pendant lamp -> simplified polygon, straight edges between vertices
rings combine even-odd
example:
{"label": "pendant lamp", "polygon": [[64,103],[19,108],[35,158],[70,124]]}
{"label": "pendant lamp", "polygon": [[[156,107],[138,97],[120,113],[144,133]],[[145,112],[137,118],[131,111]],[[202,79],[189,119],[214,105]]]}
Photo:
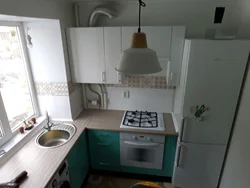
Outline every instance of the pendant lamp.
{"label": "pendant lamp", "polygon": [[146,34],[141,32],[141,7],[145,7],[147,5],[141,0],[139,0],[139,25],[138,32],[133,34],[131,48],[127,49],[123,51],[120,63],[116,70],[119,72],[127,74],[151,74],[159,72],[162,70],[157,55],[155,51],[147,47],[147,43]]}

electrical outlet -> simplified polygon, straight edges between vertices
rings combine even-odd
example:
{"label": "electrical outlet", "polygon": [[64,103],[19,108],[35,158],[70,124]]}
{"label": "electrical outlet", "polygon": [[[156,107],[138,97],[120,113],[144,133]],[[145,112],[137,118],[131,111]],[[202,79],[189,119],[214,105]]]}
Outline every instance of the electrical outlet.
{"label": "electrical outlet", "polygon": [[123,98],[127,98],[127,92],[125,90],[123,93]]}
{"label": "electrical outlet", "polygon": [[128,99],[130,98],[130,91],[128,89],[127,91],[123,91],[123,98]]}

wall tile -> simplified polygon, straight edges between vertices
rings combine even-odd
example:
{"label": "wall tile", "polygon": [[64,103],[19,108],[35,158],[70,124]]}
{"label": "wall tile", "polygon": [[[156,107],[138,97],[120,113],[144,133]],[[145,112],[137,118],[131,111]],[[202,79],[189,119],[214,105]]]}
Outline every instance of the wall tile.
{"label": "wall tile", "polygon": [[169,87],[167,86],[166,77],[164,76],[136,76],[126,75],[125,77],[124,75],[123,83],[121,84],[109,84],[105,85],[108,87],[113,87],[130,88],[143,88],[160,89],[165,89],[170,88],[168,89],[173,89],[176,87]]}
{"label": "wall tile", "polygon": [[67,96],[69,95],[68,84],[66,83],[59,83],[43,82],[37,82],[39,83],[35,83],[36,87],[37,95],[46,96]]}
{"label": "wall tile", "polygon": [[161,89],[166,89],[167,87],[167,85],[165,77],[156,76],[154,82],[155,80],[154,84],[154,88]]}
{"label": "wall tile", "polygon": [[143,88],[154,88],[155,82],[155,77],[153,76],[144,76],[140,78],[140,87]]}

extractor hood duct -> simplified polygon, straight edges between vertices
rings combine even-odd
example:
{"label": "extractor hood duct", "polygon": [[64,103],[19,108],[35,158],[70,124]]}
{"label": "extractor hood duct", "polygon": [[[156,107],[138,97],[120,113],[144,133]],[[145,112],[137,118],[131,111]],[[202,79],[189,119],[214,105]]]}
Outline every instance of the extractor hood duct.
{"label": "extractor hood duct", "polygon": [[99,16],[103,15],[109,17],[110,19],[115,17],[116,15],[114,11],[107,7],[103,5],[101,5],[96,7],[91,11],[88,21],[88,27],[92,27],[96,25],[97,21]]}

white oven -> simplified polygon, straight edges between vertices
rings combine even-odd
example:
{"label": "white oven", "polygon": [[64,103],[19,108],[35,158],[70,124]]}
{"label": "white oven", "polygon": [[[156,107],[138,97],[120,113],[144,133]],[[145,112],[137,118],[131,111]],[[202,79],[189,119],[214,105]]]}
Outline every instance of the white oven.
{"label": "white oven", "polygon": [[164,148],[165,136],[159,135],[146,134],[128,133],[120,133],[120,153],[121,165],[124,166],[137,167],[141,168],[158,169],[162,169],[163,162]]}

